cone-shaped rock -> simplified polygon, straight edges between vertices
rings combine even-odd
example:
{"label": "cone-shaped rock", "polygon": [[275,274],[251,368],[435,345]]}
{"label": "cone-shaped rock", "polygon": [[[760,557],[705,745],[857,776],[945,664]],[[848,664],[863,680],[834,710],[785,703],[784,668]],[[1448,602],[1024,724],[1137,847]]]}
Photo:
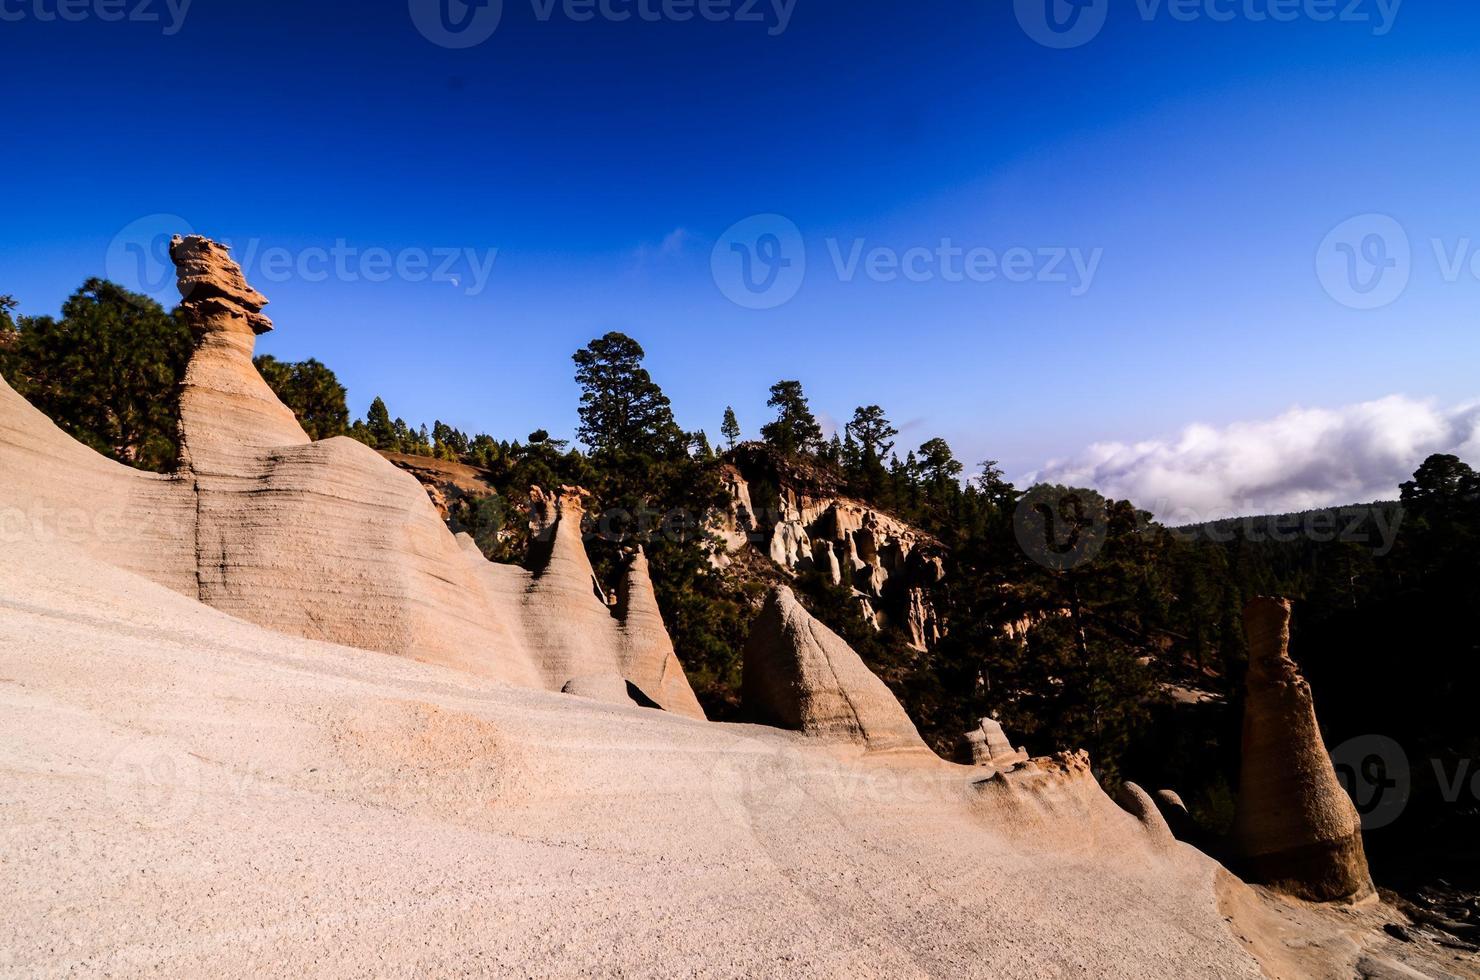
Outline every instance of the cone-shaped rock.
{"label": "cone-shaped rock", "polygon": [[651,580],[646,557],[640,545],[627,563],[619,590],[618,612],[622,620],[620,654],[623,675],[651,699],[669,711],[700,719],[705,716],[680,664],[662,618]]}
{"label": "cone-shaped rock", "polygon": [[804,608],[786,586],[778,586],[770,592],[744,650],[742,696],[745,712],[754,720],[829,740],[855,743],[871,749],[927,749],[909,717],[885,684],[869,670],[854,650]]}
{"label": "cone-shaped rock", "polygon": [[1373,892],[1364,852],[1358,814],[1339,783],[1320,736],[1309,686],[1288,654],[1290,601],[1262,596],[1249,602],[1244,615],[1249,648],[1249,665],[1242,739],[1241,781],[1233,837],[1249,878],[1298,897],[1318,901],[1357,899]]}

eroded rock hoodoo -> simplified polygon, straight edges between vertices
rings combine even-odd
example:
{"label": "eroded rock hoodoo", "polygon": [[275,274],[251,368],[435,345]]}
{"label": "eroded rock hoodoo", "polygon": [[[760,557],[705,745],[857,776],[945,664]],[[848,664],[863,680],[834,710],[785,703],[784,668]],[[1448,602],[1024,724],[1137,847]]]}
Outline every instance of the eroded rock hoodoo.
{"label": "eroded rock hoodoo", "polygon": [[183,314],[196,343],[181,389],[179,469],[169,476],[141,472],[104,458],[76,442],[0,380],[0,504],[35,507],[39,534],[61,534],[103,562],[131,571],[237,618],[274,631],[436,663],[518,686],[573,691],[622,704],[645,703],[703,718],[656,608],[644,561],[629,564],[625,608],[616,617],[594,582],[579,526],[585,501],[571,488],[542,500],[550,532],[536,571],[487,561],[467,536],[454,537],[417,480],[364,445],[344,436],[313,442],[252,365],[256,338],[273,327],[262,311],[268,300],[249,285],[226,247],[198,235],[172,240]]}
{"label": "eroded rock hoodoo", "polygon": [[972,766],[989,766],[1000,769],[1012,766],[1025,761],[1030,757],[1024,748],[1013,748],[1000,723],[991,718],[981,718],[977,727],[962,735],[956,749],[957,761]]}
{"label": "eroded rock hoodoo", "polygon": [[744,650],[742,696],[744,710],[753,720],[804,733],[820,739],[856,744],[871,749],[914,749],[929,752],[912,721],[887,686],[873,674],[847,643],[809,613],[786,586],[777,586],[769,593]]}
{"label": "eroded rock hoodoo", "polygon": [[1241,782],[1232,837],[1246,877],[1297,897],[1318,901],[1356,900],[1374,892],[1364,852],[1358,813],[1340,785],[1321,739],[1309,686],[1288,654],[1291,602],[1286,599],[1259,597],[1248,603],[1244,615],[1249,647],[1249,665],[1242,742]]}

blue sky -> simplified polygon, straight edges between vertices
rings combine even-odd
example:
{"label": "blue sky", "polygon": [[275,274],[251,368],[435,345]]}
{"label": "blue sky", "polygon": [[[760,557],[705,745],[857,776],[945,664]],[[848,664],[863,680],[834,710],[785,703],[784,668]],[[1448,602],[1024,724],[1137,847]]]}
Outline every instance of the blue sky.
{"label": "blue sky", "polygon": [[[78,0],[70,21],[54,15],[57,0],[0,0],[0,75],[8,89],[0,284],[29,313],[51,312],[89,275],[150,278],[126,245],[176,223],[234,244],[279,326],[259,347],[282,358],[320,357],[341,375],[357,413],[378,393],[405,418],[518,437],[539,426],[567,436],[576,424],[571,351],[611,328],[639,338],[683,425],[715,433],[728,403],[751,435],[766,418],[766,387],[779,378],[800,378],[820,415],[843,422],[857,404],[880,403],[903,430],[901,449],[941,434],[967,463],[997,457],[1011,476],[1062,475],[1209,513],[1375,495],[1426,451],[1475,449],[1480,279],[1464,260],[1480,247],[1480,183],[1473,174],[1480,104],[1480,12],[1468,5],[1362,0],[1340,17],[1352,0],[1294,2],[1288,23],[1270,17],[1270,0],[1113,1],[1099,31],[1077,48],[1046,48],[1024,26],[1060,0],[900,3],[764,0],[739,19],[734,5],[677,23],[662,0],[505,0],[493,35],[472,47],[449,49],[420,30],[436,0],[357,5],[195,0],[180,13],[159,0]],[[760,310],[733,302],[733,227],[753,215],[783,216],[781,243],[806,269],[779,304]],[[1390,215],[1411,251],[1391,298],[1342,287],[1343,235],[1359,282],[1401,248],[1369,218],[1329,236],[1359,215]],[[1208,446],[1266,447],[1254,470],[1305,466],[1299,487],[1273,476],[1252,484],[1207,463]],[[953,276],[939,249],[991,250],[997,275]],[[346,272],[306,275],[338,243]],[[376,249],[412,271],[379,280]],[[886,271],[915,249],[914,280]],[[1001,264],[1013,251],[1025,263],[1010,282]],[[1290,419],[1325,419],[1291,439]]]}

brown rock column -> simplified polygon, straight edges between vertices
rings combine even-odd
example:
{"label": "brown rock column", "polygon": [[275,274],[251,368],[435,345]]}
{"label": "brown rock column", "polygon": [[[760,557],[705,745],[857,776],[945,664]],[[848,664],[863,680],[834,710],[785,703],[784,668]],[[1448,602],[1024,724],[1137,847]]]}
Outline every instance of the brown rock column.
{"label": "brown rock column", "polygon": [[1338,782],[1321,738],[1309,686],[1288,654],[1291,605],[1288,599],[1261,597],[1250,601],[1244,613],[1250,660],[1242,738],[1241,785],[1232,837],[1248,878],[1297,897],[1318,901],[1354,900],[1373,892],[1363,846],[1358,813]]}

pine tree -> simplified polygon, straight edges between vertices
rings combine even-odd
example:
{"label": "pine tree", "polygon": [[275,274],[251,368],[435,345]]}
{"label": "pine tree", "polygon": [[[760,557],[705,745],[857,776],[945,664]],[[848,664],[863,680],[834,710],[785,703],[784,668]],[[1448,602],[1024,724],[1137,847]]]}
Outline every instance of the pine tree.
{"label": "pine tree", "polygon": [[920,447],[919,469],[924,480],[931,485],[939,486],[959,476],[963,470],[962,464],[955,459],[951,449],[945,440],[937,437],[929,440]]}
{"label": "pine tree", "polygon": [[391,421],[386,404],[380,397],[376,397],[371,404],[366,416],[365,431],[372,448],[387,451],[398,451],[398,435],[396,427]]}
{"label": "pine tree", "polygon": [[882,408],[876,404],[855,409],[853,418],[845,427],[849,434],[856,438],[866,454],[871,454],[877,459],[882,459],[891,453],[894,446],[893,437],[899,435],[898,431],[885,416]]}
{"label": "pine tree", "polygon": [[310,438],[320,440],[345,434],[348,430],[349,414],[344,386],[340,384],[334,372],[317,360],[311,358],[302,362],[280,362],[270,355],[260,355],[253,359],[257,370],[283,403],[291,409]]}
{"label": "pine tree", "polygon": [[669,400],[642,365],[646,353],[634,339],[617,332],[610,332],[575,353],[576,379],[582,390],[577,437],[596,455],[643,455],[660,457],[684,451],[689,440],[675,422]]}
{"label": "pine tree", "polygon": [[721,435],[725,439],[730,450],[734,449],[741,435],[741,430],[736,416],[732,407],[726,407],[721,428]]}
{"label": "pine tree", "polygon": [[779,411],[776,419],[762,427],[761,433],[766,442],[784,455],[816,454],[821,446],[823,436],[821,428],[811,411],[799,380],[782,380],[771,386],[767,405]]}

